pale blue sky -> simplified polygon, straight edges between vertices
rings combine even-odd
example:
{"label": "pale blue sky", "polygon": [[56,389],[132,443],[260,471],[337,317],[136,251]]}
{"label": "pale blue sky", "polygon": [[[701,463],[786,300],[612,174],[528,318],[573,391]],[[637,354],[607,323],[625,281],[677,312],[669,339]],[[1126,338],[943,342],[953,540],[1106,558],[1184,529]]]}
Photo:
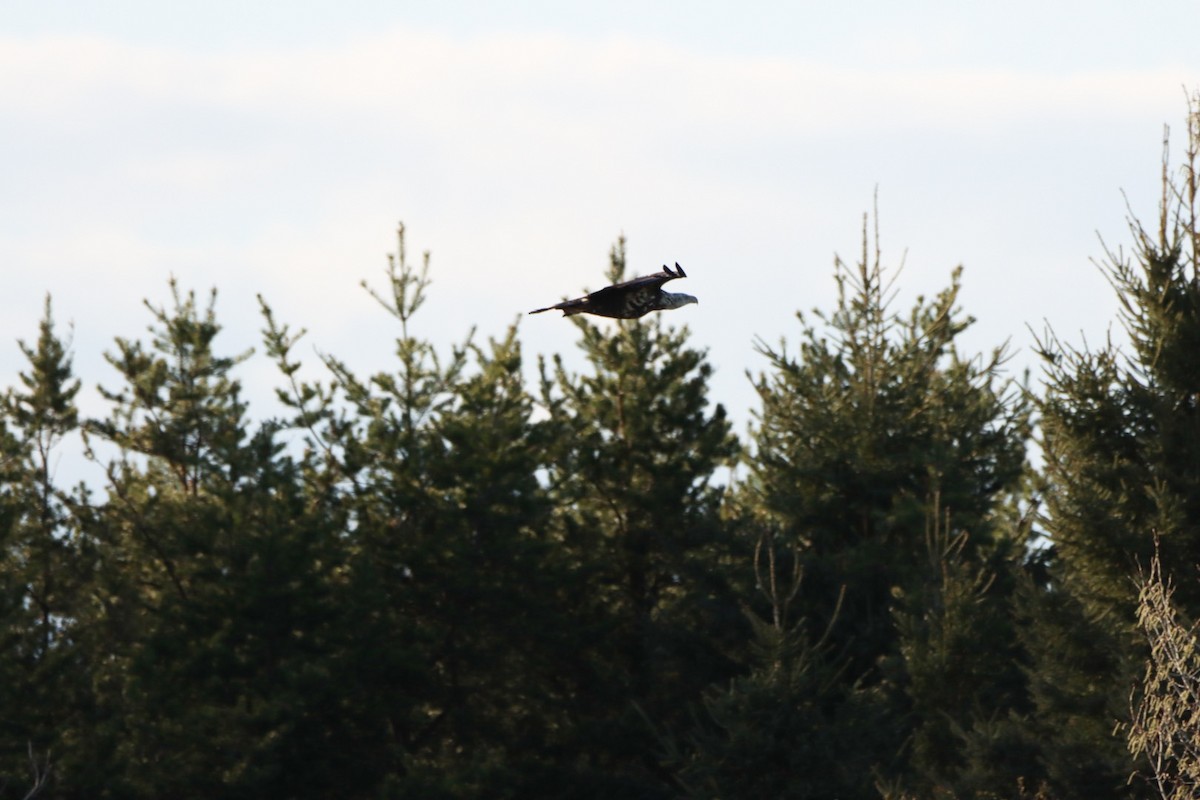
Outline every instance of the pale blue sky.
{"label": "pale blue sky", "polygon": [[[1012,337],[1020,365],[1029,364],[1029,329],[1049,320],[1067,340],[1104,337],[1117,306],[1091,259],[1102,255],[1097,233],[1116,246],[1127,241],[1123,190],[1138,215],[1154,216],[1163,124],[1182,131],[1186,87],[1200,87],[1200,3],[1188,2],[869,2],[508,2],[8,2],[0,6],[0,180],[0,378],[8,386],[21,363],[14,339],[34,337],[43,294],[52,291],[59,320],[74,321],[78,368],[88,385],[85,409],[100,413],[92,386],[113,381],[100,356],[115,336],[137,336],[148,322],[140,299],[164,300],[168,273],[202,292],[217,284],[229,352],[258,344],[254,294],[264,292],[282,319],[311,330],[309,343],[369,370],[390,368],[392,327],[357,284],[381,276],[397,219],[408,224],[410,253],[432,250],[434,287],[416,331],[444,344],[478,323],[480,335],[498,335],[518,317],[529,354],[574,351],[574,329],[563,320],[523,312],[601,284],[608,246],[624,231],[634,274],[679,260],[692,276],[680,288],[702,299],[669,318],[687,324],[718,370],[711,394],[744,421],[755,399],[743,372],[762,368],[752,339],[796,338],[795,310],[832,306],[832,255],[857,256],[862,218],[878,185],[885,261],[895,264],[907,250],[900,305],[944,287],[954,266],[965,265],[963,308],[980,319],[966,343],[983,350]],[[260,358],[243,375],[255,396],[268,396],[275,377]]]}
{"label": "pale blue sky", "polygon": [[878,59],[854,42],[891,41],[912,44],[911,59],[929,65],[1046,70],[1180,65],[1179,57],[1188,58],[1197,6],[1185,0],[1137,4],[1121,0],[979,3],[944,0],[913,2],[714,2],[710,0],[575,2],[544,0],[408,2],[392,0],[351,0],[344,2],[301,0],[259,0],[253,3],[216,0],[200,3],[165,3],[152,0],[109,0],[105,3],[8,1],[4,21],[6,32],[22,36],[80,32],[106,35],[141,43],[211,50],[345,43],[393,24],[411,25],[458,35],[551,32],[587,39],[627,36],[667,42],[716,54],[798,55],[845,65],[881,63],[893,54]]}

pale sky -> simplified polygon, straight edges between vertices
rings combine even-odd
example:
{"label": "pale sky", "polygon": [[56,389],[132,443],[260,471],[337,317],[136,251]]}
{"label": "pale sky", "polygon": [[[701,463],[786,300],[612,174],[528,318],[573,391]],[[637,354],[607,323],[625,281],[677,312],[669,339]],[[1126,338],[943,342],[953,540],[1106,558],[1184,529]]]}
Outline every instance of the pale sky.
{"label": "pale sky", "polygon": [[[431,250],[433,287],[414,331],[445,346],[477,325],[479,337],[498,336],[516,319],[530,363],[539,352],[575,356],[575,328],[555,315],[525,316],[526,311],[602,285],[610,244],[626,234],[631,276],[679,261],[691,276],[671,287],[701,298],[668,318],[688,326],[717,369],[710,398],[731,408],[741,434],[755,399],[745,373],[765,367],[752,341],[799,338],[794,311],[833,307],[833,254],[854,260],[877,186],[884,261],[906,263],[897,311],[944,287],[954,266],[964,264],[963,308],[980,320],[964,343],[980,351],[1012,338],[1017,368],[1032,363],[1030,331],[1050,322],[1066,341],[1100,340],[1114,323],[1116,302],[1092,260],[1103,255],[1098,235],[1114,246],[1127,243],[1125,200],[1147,222],[1156,214],[1163,125],[1182,143],[1185,90],[1200,87],[1200,5],[1194,0],[1151,2],[602,2],[61,2],[6,0],[0,9],[0,380],[8,387],[23,366],[16,339],[34,340],[43,296],[52,293],[59,324],[72,323],[85,412],[101,414],[95,383],[117,384],[101,357],[115,336],[140,337],[150,320],[140,301],[166,302],[168,274],[201,293],[216,285],[227,354],[260,344],[255,294],[264,293],[282,320],[311,331],[299,353],[314,363],[313,347],[342,357],[365,372],[393,369],[394,325],[358,285],[363,277],[380,286],[397,220],[407,224],[410,255]],[[261,353],[239,373],[254,398],[267,398],[278,379]]]}

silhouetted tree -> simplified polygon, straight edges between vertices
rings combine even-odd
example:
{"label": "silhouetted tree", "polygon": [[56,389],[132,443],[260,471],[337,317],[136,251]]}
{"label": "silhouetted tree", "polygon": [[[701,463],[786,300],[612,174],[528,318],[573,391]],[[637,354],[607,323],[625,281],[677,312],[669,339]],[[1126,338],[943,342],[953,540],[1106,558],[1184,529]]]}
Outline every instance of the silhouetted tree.
{"label": "silhouetted tree", "polygon": [[70,517],[69,501],[56,485],[54,470],[61,440],[78,428],[78,412],[74,401],[80,384],[73,376],[69,345],[56,334],[48,296],[36,344],[18,343],[29,367],[19,374],[20,386],[7,390],[0,402],[0,632],[0,785],[26,786],[31,752],[59,746],[69,703],[68,687],[77,677],[73,670],[78,657],[68,632],[78,605],[79,555]]}
{"label": "silhouetted tree", "polygon": [[1171,177],[1165,145],[1158,223],[1150,230],[1131,217],[1132,252],[1108,249],[1101,266],[1116,291],[1131,349],[1127,354],[1110,342],[1099,348],[1073,348],[1047,333],[1040,348],[1046,362],[1046,393],[1040,404],[1048,491],[1045,524],[1053,549],[1049,557],[1054,590],[1029,607],[1038,634],[1032,642],[1036,657],[1031,680],[1038,706],[1038,735],[1055,790],[1064,797],[1125,797],[1139,794],[1126,780],[1133,766],[1117,727],[1128,722],[1128,691],[1144,667],[1145,646],[1134,625],[1138,591],[1131,576],[1154,555],[1154,534],[1159,535],[1162,574],[1180,577],[1174,600],[1187,615],[1200,611],[1200,585],[1191,579],[1200,547],[1200,276],[1197,272],[1200,232],[1197,222],[1197,153],[1200,149],[1200,120],[1193,106],[1182,183]]}
{"label": "silhouetted tree", "polygon": [[[1002,347],[985,358],[960,356],[955,341],[971,322],[956,309],[959,272],[931,303],[920,297],[908,317],[891,312],[892,291],[864,225],[862,258],[854,269],[837,260],[838,304],[831,316],[817,312],[818,328],[799,315],[805,327],[798,353],[759,344],[770,369],[755,380],[761,403],[742,502],[760,531],[795,551],[803,577],[795,605],[811,631],[830,631],[820,652],[805,631],[790,632],[801,676],[815,675],[808,665],[822,662],[837,678],[779,683],[789,694],[777,713],[803,718],[783,725],[797,733],[819,725],[827,742],[855,742],[849,769],[821,769],[823,751],[795,740],[787,770],[795,777],[787,796],[866,796],[878,782],[910,782],[927,789],[951,779],[965,766],[966,746],[953,730],[969,730],[977,719],[1007,712],[1020,702],[1021,675],[1014,662],[1006,599],[1013,581],[981,577],[1010,572],[1025,534],[1011,527],[1003,510],[1021,488],[1029,413],[1019,388],[1001,375]],[[979,613],[963,614],[982,598],[1000,619],[980,630]],[[793,675],[757,662],[752,668],[759,692],[764,677]],[[938,530],[940,545],[927,535],[944,508],[952,527]],[[752,734],[724,722],[727,740],[736,742]],[[820,793],[810,782],[821,773]]]}
{"label": "silhouetted tree", "polygon": [[[542,400],[555,434],[546,474],[555,510],[553,528],[565,574],[557,593],[572,613],[573,653],[564,665],[574,725],[563,745],[570,748],[577,767],[564,781],[561,797],[670,796],[670,776],[659,764],[651,726],[672,726],[686,718],[688,704],[697,701],[705,685],[728,676],[732,667],[726,648],[741,626],[721,569],[734,545],[719,513],[723,489],[715,473],[738,452],[723,407],[710,408],[707,393],[711,368],[702,352],[687,346],[688,329],[673,330],[655,314],[639,320],[607,323],[604,329],[581,317],[573,317],[591,372],[572,376],[557,358],[552,370],[543,364]],[[620,281],[627,267],[623,239],[611,251],[610,281]]]}

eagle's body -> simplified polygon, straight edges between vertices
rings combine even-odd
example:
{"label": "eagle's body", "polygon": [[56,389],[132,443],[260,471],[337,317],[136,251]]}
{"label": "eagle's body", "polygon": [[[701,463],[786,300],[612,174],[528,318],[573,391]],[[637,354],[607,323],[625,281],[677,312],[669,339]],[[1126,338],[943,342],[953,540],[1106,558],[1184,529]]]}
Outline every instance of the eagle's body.
{"label": "eagle's body", "polygon": [[612,285],[591,293],[586,296],[529,312],[533,314],[551,310],[562,310],[565,316],[585,313],[612,318],[631,319],[640,317],[652,311],[677,308],[690,303],[699,303],[696,297],[687,294],[664,292],[661,287],[669,280],[688,276],[677,262],[674,270],[664,265],[663,271]]}

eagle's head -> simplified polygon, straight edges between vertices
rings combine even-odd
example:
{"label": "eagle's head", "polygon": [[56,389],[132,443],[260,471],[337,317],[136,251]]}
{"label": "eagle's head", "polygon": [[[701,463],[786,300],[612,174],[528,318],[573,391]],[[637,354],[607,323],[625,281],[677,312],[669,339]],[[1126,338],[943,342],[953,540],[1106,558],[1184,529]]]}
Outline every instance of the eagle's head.
{"label": "eagle's head", "polygon": [[688,304],[698,304],[698,299],[694,296],[682,293],[675,293],[663,292],[663,309],[673,309],[681,307]]}

